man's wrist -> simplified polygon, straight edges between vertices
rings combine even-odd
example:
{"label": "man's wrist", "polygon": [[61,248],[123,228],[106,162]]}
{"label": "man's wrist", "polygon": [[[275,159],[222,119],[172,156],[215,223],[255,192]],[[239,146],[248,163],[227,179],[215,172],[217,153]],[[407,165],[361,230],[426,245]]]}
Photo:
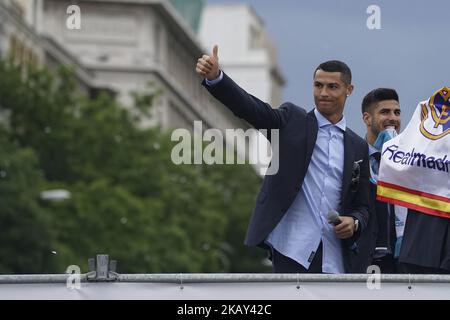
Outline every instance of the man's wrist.
{"label": "man's wrist", "polygon": [[219,70],[219,74],[215,79],[211,80],[210,80],[206,78],[205,81],[208,86],[213,86],[217,84],[221,81],[222,81],[223,77],[223,73],[222,70]]}

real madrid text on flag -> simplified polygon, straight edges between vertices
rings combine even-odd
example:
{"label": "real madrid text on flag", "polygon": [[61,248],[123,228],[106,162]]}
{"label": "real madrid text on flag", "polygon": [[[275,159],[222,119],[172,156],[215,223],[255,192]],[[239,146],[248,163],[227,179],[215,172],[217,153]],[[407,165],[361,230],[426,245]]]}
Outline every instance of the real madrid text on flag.
{"label": "real madrid text on flag", "polygon": [[435,93],[430,99],[419,104],[410,122],[404,132],[383,145],[381,161],[378,179],[377,196],[379,200],[407,207],[428,214],[441,217],[450,218],[450,90],[447,86]]}

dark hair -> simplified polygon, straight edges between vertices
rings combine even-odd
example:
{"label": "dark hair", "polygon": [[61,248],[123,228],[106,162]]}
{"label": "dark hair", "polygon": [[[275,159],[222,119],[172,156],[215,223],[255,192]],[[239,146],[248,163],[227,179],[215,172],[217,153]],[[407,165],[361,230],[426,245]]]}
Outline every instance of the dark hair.
{"label": "dark hair", "polygon": [[331,60],[333,61],[328,61],[320,64],[316,69],[314,73],[314,77],[319,69],[320,70],[328,72],[340,72],[341,74],[341,80],[348,85],[351,84],[352,80],[352,74],[350,68],[343,62],[335,60]]}
{"label": "dark hair", "polygon": [[399,97],[397,93],[394,89],[386,88],[378,88],[374,90],[373,90],[367,94],[364,98],[362,102],[362,113],[371,111],[370,108],[375,104],[381,101],[390,100],[395,100],[399,103]]}

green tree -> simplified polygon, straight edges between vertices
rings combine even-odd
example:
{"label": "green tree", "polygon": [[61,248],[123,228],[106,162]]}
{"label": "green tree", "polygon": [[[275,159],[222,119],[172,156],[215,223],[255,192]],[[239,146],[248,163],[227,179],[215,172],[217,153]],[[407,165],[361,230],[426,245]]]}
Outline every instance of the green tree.
{"label": "green tree", "polygon": [[[28,178],[20,184],[12,180],[1,181],[5,196],[0,198],[0,220],[5,231],[1,243],[7,243],[12,248],[0,253],[0,260],[5,262],[11,272],[64,272],[68,265],[79,264],[85,271],[87,258],[99,253],[108,253],[113,259],[119,259],[119,272],[223,272],[264,271],[261,252],[244,248],[242,243],[260,180],[249,166],[174,165],[170,158],[173,143],[167,134],[158,129],[140,129],[130,111],[117,104],[111,96],[104,94],[93,100],[87,98],[77,91],[76,83],[70,70],[63,68],[55,75],[45,70],[28,72],[27,78],[17,68],[7,63],[0,63],[0,112],[6,116],[7,124],[2,132],[3,138],[14,150],[0,152],[0,163],[8,163],[10,155],[22,161],[15,161],[17,174]],[[39,199],[39,191],[52,188],[62,188],[71,191],[72,199],[62,202],[44,202]],[[17,247],[14,236],[18,237],[31,228],[35,231],[23,236],[30,238],[18,257],[7,253]],[[137,96],[136,100],[140,111],[145,111],[145,105],[151,105],[154,95]],[[34,269],[21,260],[28,255],[30,260],[40,261]],[[40,260],[29,252],[40,253]],[[11,189],[16,190],[15,197],[11,196]],[[28,202],[20,202],[21,197],[25,197]],[[39,241],[31,241],[40,235]]]}
{"label": "green tree", "polygon": [[54,268],[55,262],[52,256],[54,234],[49,226],[51,222],[39,202],[39,193],[43,183],[42,173],[39,168],[37,158],[33,150],[28,148],[21,148],[15,143],[8,140],[4,130],[0,127],[0,245],[0,273],[6,274],[21,273],[41,273]]}

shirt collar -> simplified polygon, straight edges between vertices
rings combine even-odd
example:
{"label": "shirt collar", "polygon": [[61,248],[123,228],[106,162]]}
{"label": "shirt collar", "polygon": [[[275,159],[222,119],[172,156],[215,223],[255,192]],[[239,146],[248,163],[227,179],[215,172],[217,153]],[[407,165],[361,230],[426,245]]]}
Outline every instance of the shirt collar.
{"label": "shirt collar", "polygon": [[376,149],[376,148],[369,144],[368,143],[369,147],[369,156],[371,156],[376,153],[379,153],[380,151]]}
{"label": "shirt collar", "polygon": [[318,122],[319,129],[327,125],[335,126],[345,132],[346,130],[346,120],[344,115],[341,120],[337,123],[334,125],[327,119],[315,108],[314,111],[314,113]]}
{"label": "shirt collar", "polygon": [[374,146],[367,142],[367,134],[366,137],[366,141],[369,147],[369,156],[371,156],[376,153],[381,151],[379,151],[379,150],[374,147]]}

